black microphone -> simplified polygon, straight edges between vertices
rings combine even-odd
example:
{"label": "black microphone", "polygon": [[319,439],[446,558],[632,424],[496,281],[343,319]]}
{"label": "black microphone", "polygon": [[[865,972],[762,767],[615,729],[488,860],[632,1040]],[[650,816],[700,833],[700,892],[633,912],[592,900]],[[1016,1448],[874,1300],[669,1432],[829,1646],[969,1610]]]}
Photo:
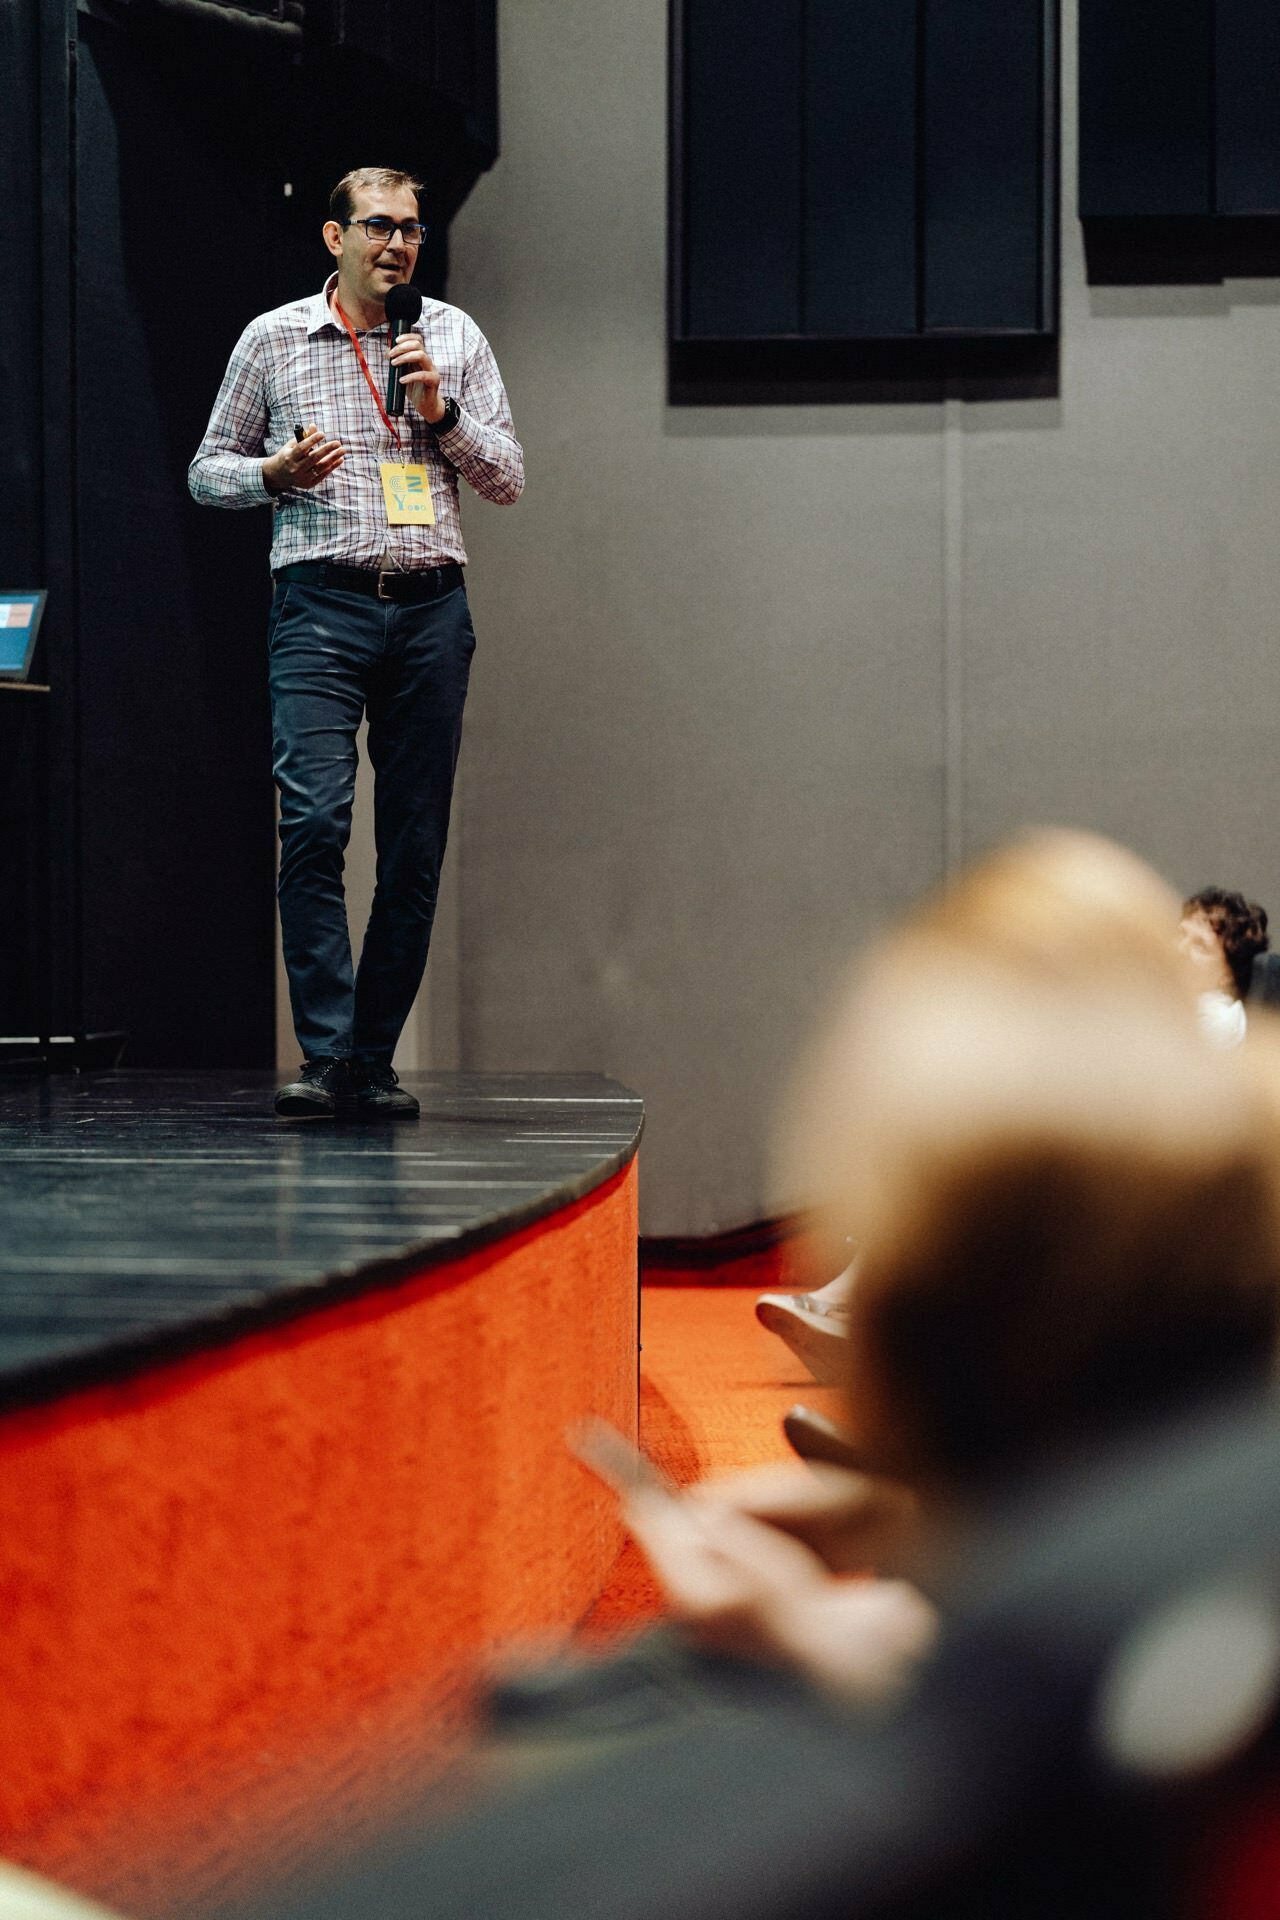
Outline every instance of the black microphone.
{"label": "black microphone", "polygon": [[[422,310],[423,296],[415,286],[407,283],[399,283],[389,288],[384,305],[390,328],[390,345],[394,345],[417,321]],[[405,408],[405,396],[397,366],[391,365],[388,369],[386,392],[386,411],[391,417],[402,416]]]}

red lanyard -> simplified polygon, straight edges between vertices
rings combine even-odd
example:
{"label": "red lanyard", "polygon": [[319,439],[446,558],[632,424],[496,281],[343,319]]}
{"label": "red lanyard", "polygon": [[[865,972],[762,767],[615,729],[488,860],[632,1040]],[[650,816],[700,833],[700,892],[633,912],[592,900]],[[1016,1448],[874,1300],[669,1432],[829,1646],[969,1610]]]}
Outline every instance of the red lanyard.
{"label": "red lanyard", "polygon": [[364,377],[383,421],[399,449],[402,444],[398,423],[394,422],[387,412],[382,398],[374,381],[354,330],[338,301],[335,293],[333,300],[334,308],[347,331],[352,343]]}

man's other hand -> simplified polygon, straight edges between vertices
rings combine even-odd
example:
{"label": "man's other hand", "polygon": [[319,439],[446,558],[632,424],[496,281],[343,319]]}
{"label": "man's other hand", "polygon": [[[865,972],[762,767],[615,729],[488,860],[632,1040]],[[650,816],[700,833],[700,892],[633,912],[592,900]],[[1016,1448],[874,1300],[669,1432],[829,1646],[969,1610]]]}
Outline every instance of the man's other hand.
{"label": "man's other hand", "polygon": [[344,462],[345,450],[339,441],[326,439],[318,427],[310,426],[300,440],[292,440],[262,463],[263,482],[269,493],[276,494],[293,490],[311,490],[320,484]]}

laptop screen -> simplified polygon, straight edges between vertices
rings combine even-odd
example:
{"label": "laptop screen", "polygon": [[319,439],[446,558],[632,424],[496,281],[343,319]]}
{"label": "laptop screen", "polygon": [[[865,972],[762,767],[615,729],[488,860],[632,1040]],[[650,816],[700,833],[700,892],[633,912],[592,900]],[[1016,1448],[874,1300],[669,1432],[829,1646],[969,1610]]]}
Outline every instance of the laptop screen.
{"label": "laptop screen", "polygon": [[25,680],[29,671],[46,599],[45,590],[14,591],[0,589],[0,679]]}

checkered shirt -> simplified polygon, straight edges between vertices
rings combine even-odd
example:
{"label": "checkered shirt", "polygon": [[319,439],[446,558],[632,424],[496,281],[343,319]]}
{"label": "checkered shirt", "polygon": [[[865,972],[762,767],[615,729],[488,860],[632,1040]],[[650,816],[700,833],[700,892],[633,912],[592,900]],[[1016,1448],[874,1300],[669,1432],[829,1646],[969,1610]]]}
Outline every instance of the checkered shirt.
{"label": "checkered shirt", "polygon": [[[426,298],[416,327],[441,378],[441,392],[457,400],[461,414],[456,428],[439,434],[424,422],[409,399],[400,422],[401,448],[390,437],[361,370],[349,336],[328,305],[336,274],[320,293],[262,315],[249,324],[233,352],[203,440],[189,468],[189,489],[198,503],[233,508],[271,505],[275,511],[270,567],[320,559],[372,569],[386,552],[399,567],[419,570],[449,561],[466,562],[459,507],[459,474],[482,498],[504,505],[518,498],[524,483],[523,452],[514,432],[507,397],[490,346],[472,319],[456,307]],[[262,462],[293,438],[295,423],[318,426],[347,450],[344,463],[315,489],[270,494],[262,481]],[[391,458],[424,464],[429,472],[436,524],[388,527],[379,464]],[[358,336],[378,392],[385,394],[390,332],[385,323]]]}

